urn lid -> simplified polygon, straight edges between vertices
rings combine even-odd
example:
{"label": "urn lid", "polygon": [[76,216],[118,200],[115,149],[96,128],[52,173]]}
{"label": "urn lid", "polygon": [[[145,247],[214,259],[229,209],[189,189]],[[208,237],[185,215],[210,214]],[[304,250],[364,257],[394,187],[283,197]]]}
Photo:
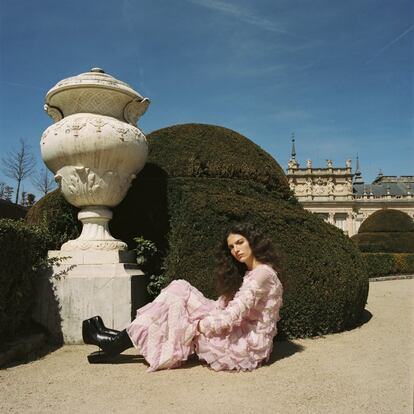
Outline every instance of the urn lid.
{"label": "urn lid", "polygon": [[140,116],[145,112],[149,104],[149,99],[145,98],[136,91],[128,84],[115,78],[99,68],[93,68],[88,72],[82,73],[78,75],[61,80],[47,92],[45,100],[45,109],[55,122],[66,116],[76,113],[84,112],[100,114],[114,117],[132,124],[135,124]]}

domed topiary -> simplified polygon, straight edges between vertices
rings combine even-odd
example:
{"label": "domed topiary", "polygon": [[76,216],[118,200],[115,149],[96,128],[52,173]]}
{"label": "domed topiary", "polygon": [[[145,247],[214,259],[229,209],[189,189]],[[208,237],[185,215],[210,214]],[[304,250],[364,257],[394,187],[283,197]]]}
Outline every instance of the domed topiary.
{"label": "domed topiary", "polygon": [[302,337],[339,331],[357,325],[364,308],[368,292],[368,280],[360,254],[351,241],[342,232],[301,207],[290,191],[283,170],[271,157],[248,139],[229,129],[209,125],[189,124],[164,128],[148,135],[150,150],[148,163],[134,182],[125,199],[114,211],[114,218],[110,224],[113,235],[131,244],[133,237],[140,235],[155,242],[163,252],[163,262],[167,281],[180,278],[186,279],[208,296],[214,297],[214,259],[217,247],[228,224],[235,221],[249,221],[263,228],[277,244],[283,258],[281,278],[285,286],[284,303],[279,329],[289,337]]}
{"label": "domed topiary", "polygon": [[366,219],[361,225],[358,233],[351,238],[362,252],[395,253],[414,253],[414,222],[412,218],[402,211],[391,209],[383,209],[375,212]]}
{"label": "domed topiary", "polygon": [[220,126],[193,124],[187,124],[160,129],[150,134],[150,156],[148,161],[154,163],[165,171],[168,177],[189,177],[222,178],[254,181],[264,185],[267,189],[278,193],[280,197],[288,199],[292,196],[283,170],[272,157],[255,144],[236,132]]}
{"label": "domed topiary", "polygon": [[382,209],[375,212],[368,217],[361,225],[359,229],[359,233],[382,232],[414,232],[414,222],[412,218],[407,214],[401,211],[393,209]]}

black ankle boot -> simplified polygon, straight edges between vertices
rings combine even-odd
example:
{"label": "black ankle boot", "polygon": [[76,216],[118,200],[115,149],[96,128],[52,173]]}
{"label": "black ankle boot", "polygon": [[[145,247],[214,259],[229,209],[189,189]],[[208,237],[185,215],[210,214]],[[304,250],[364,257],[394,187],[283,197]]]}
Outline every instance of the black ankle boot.
{"label": "black ankle boot", "polygon": [[119,333],[120,331],[108,328],[105,326],[103,321],[101,317],[97,315],[87,320],[87,321],[91,321],[91,323],[94,323],[96,327],[97,327],[99,331],[113,335],[115,335]]}
{"label": "black ankle boot", "polygon": [[110,349],[104,350],[106,352],[110,355],[117,355],[130,348],[134,346],[125,328],[122,332],[121,330],[112,341],[110,345]]}
{"label": "black ankle boot", "polygon": [[95,324],[91,323],[84,323],[82,329],[83,340],[85,344],[91,344],[96,345],[102,349],[107,356],[115,356],[119,354],[125,350],[133,346],[133,345],[125,329],[124,330],[115,335],[113,335],[103,332],[99,331]]}
{"label": "black ankle boot", "polygon": [[87,358],[89,363],[92,364],[98,364],[113,363],[116,357],[112,357],[107,355],[103,351],[99,350],[88,355]]}

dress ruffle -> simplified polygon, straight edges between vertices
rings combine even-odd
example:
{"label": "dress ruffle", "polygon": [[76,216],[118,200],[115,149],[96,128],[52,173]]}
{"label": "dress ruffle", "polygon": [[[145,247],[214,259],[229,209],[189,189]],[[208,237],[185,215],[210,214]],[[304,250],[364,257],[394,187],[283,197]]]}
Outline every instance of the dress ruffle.
{"label": "dress ruffle", "polygon": [[148,371],[179,367],[194,351],[194,341],[198,320],[215,308],[215,302],[204,297],[199,291],[184,280],[176,280],[169,284],[154,301],[139,309],[136,317],[126,330],[133,344],[150,365]]}
{"label": "dress ruffle", "polygon": [[269,359],[273,346],[273,339],[277,332],[276,322],[280,320],[279,311],[282,304],[282,287],[275,274],[274,282],[268,291],[263,292],[252,299],[250,294],[245,295],[246,291],[252,292],[248,283],[240,290],[237,296],[245,300],[254,302],[254,306],[250,309],[241,322],[238,317],[235,317],[235,327],[223,335],[199,335],[197,340],[196,351],[199,357],[207,362],[216,371],[225,370],[250,371],[256,368]]}

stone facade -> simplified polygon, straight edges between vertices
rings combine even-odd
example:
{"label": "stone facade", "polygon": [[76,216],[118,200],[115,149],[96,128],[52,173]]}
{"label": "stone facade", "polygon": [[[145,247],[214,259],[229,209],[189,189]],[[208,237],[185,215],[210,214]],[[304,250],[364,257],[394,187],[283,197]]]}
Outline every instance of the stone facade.
{"label": "stone facade", "polygon": [[345,167],[334,167],[332,160],[327,160],[325,168],[313,168],[311,160],[307,160],[305,169],[300,167],[296,159],[295,145],[293,140],[291,158],[288,162],[287,177],[290,187],[304,208],[322,217],[325,221],[334,225],[343,230],[345,234],[351,236],[357,233],[362,222],[373,213],[378,210],[387,208],[396,209],[404,212],[414,219],[414,176],[385,176],[380,173],[372,184],[365,184],[360,170],[358,156],[355,172],[352,172],[352,165],[351,160],[346,160]]}

